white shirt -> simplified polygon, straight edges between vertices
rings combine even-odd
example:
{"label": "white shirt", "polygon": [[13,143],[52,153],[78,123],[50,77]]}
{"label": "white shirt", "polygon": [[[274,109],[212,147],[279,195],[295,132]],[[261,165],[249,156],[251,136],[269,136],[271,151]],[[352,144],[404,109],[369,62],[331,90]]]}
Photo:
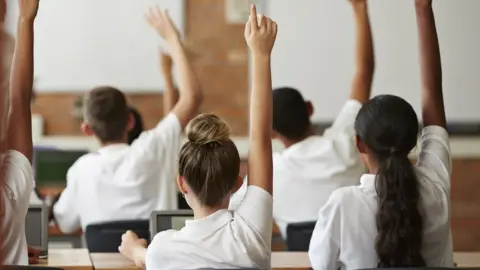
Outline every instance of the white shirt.
{"label": "white shirt", "polygon": [[6,153],[5,158],[6,173],[4,180],[5,182],[1,192],[3,200],[0,204],[1,217],[0,228],[4,234],[0,242],[0,248],[4,253],[4,261],[0,264],[15,265],[28,265],[28,249],[25,232],[25,219],[28,211],[30,195],[35,185],[32,167],[29,161],[22,153],[13,150]]}
{"label": "white shirt", "polygon": [[[362,104],[355,100],[348,100],[331,127],[325,131],[324,136],[312,136],[291,146],[282,152],[273,154],[274,181],[273,190],[273,215],[276,223],[283,237],[286,238],[286,228],[289,223],[316,221],[318,217],[318,209],[324,205],[333,191],[341,187],[359,184],[359,177],[366,171],[361,161],[354,142],[354,122]],[[247,179],[240,190],[233,195],[230,208],[234,209],[244,196]]]}
{"label": "white shirt", "polygon": [[147,270],[156,269],[200,269],[204,268],[215,269],[242,268],[270,269],[270,265],[272,226],[272,197],[267,191],[255,186],[249,186],[245,198],[236,211],[231,211],[226,209],[220,210],[203,219],[186,221],[185,227],[178,231],[170,230],[158,233],[154,238],[147,250],[146,261]]}
{"label": "white shirt", "polygon": [[126,144],[117,144],[104,147],[100,149],[95,153],[90,153],[77,160],[67,173],[67,185],[60,198],[54,207],[54,216],[61,230],[66,233],[74,231],[80,227],[85,230],[88,224],[119,220],[142,219],[149,219],[151,212],[155,210],[177,210],[177,197],[175,177],[180,146],[181,126],[177,117],[172,112],[153,129],[142,133],[140,137],[130,146]]}
{"label": "white shirt", "polygon": [[[375,188],[375,175],[362,175],[360,186],[340,188],[334,192],[327,203],[320,211],[318,220],[310,243],[309,256],[313,268],[334,270],[340,267],[344,269],[354,269],[373,268],[377,267],[378,259],[375,249],[375,241],[377,234],[375,218],[378,207],[378,198]],[[453,267],[453,253],[450,226],[450,189],[451,155],[448,135],[444,128],[436,126],[430,126],[423,129],[421,140],[421,149],[415,169],[419,184],[420,198],[420,207],[424,226],[422,254],[427,266],[436,267]]]}

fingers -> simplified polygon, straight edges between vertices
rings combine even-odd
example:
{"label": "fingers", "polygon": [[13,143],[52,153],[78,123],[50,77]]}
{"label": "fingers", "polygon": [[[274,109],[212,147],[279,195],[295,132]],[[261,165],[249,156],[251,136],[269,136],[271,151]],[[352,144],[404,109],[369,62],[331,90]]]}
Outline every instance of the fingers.
{"label": "fingers", "polygon": [[259,27],[258,25],[257,18],[257,14],[256,7],[255,5],[251,5],[251,11],[250,18],[249,18],[251,30],[253,33],[257,32]]}

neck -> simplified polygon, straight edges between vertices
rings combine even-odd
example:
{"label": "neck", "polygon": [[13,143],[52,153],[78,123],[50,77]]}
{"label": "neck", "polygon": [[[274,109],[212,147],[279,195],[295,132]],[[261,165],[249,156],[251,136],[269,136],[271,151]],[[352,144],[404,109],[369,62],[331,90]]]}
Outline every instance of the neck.
{"label": "neck", "polygon": [[292,140],[293,139],[288,139],[283,136],[278,139],[281,141],[285,148],[288,148],[295,144],[300,142],[306,139],[311,136],[315,135],[315,133],[313,129],[313,127],[310,127],[305,134],[305,135],[298,139]]}
{"label": "neck", "polygon": [[102,142],[100,142],[100,146],[102,147],[106,147],[111,145],[122,144],[126,144],[127,142],[128,141],[119,140],[118,141]]}
{"label": "neck", "polygon": [[220,205],[215,207],[209,207],[198,205],[193,206],[192,209],[194,213],[194,219],[201,219],[209,216],[220,210],[227,209],[228,209],[229,201],[228,202],[224,202]]}

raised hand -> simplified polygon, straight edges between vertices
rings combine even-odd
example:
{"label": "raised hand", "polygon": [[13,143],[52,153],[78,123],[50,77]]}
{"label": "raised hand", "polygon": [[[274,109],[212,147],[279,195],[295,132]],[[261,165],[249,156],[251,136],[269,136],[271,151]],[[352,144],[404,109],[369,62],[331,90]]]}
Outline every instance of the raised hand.
{"label": "raised hand", "polygon": [[252,5],[251,9],[251,13],[248,21],[245,28],[245,38],[248,45],[253,55],[266,56],[270,55],[274,45],[277,33],[277,24],[269,18],[262,15],[257,15],[256,6]]}
{"label": "raised hand", "polygon": [[18,0],[19,12],[19,19],[24,20],[33,21],[35,18],[37,14],[39,4],[39,0]]}
{"label": "raised hand", "polygon": [[146,15],[147,21],[151,27],[155,29],[160,36],[166,41],[168,42],[176,40],[180,38],[180,35],[178,30],[172,21],[167,12],[167,11],[162,9],[156,6],[150,8]]}

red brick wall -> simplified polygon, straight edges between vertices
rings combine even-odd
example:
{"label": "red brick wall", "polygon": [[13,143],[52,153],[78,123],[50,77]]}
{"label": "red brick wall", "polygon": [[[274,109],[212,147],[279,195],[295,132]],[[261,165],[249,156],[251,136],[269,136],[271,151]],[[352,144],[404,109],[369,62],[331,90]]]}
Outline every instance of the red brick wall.
{"label": "red brick wall", "polygon": [[[189,50],[193,52],[193,66],[198,76],[205,93],[205,99],[200,111],[215,113],[224,118],[229,122],[235,135],[247,135],[248,121],[247,117],[248,101],[248,52],[243,36],[244,25],[228,25],[224,18],[224,0],[186,0],[186,43]],[[43,94],[39,93],[33,108],[34,112],[43,115],[45,122],[45,134],[50,135],[81,135],[79,127],[81,123],[72,116],[73,105],[75,101],[82,94]],[[147,128],[152,127],[162,117],[161,102],[161,93],[157,94],[128,94],[129,100],[140,112],[144,118]]]}

